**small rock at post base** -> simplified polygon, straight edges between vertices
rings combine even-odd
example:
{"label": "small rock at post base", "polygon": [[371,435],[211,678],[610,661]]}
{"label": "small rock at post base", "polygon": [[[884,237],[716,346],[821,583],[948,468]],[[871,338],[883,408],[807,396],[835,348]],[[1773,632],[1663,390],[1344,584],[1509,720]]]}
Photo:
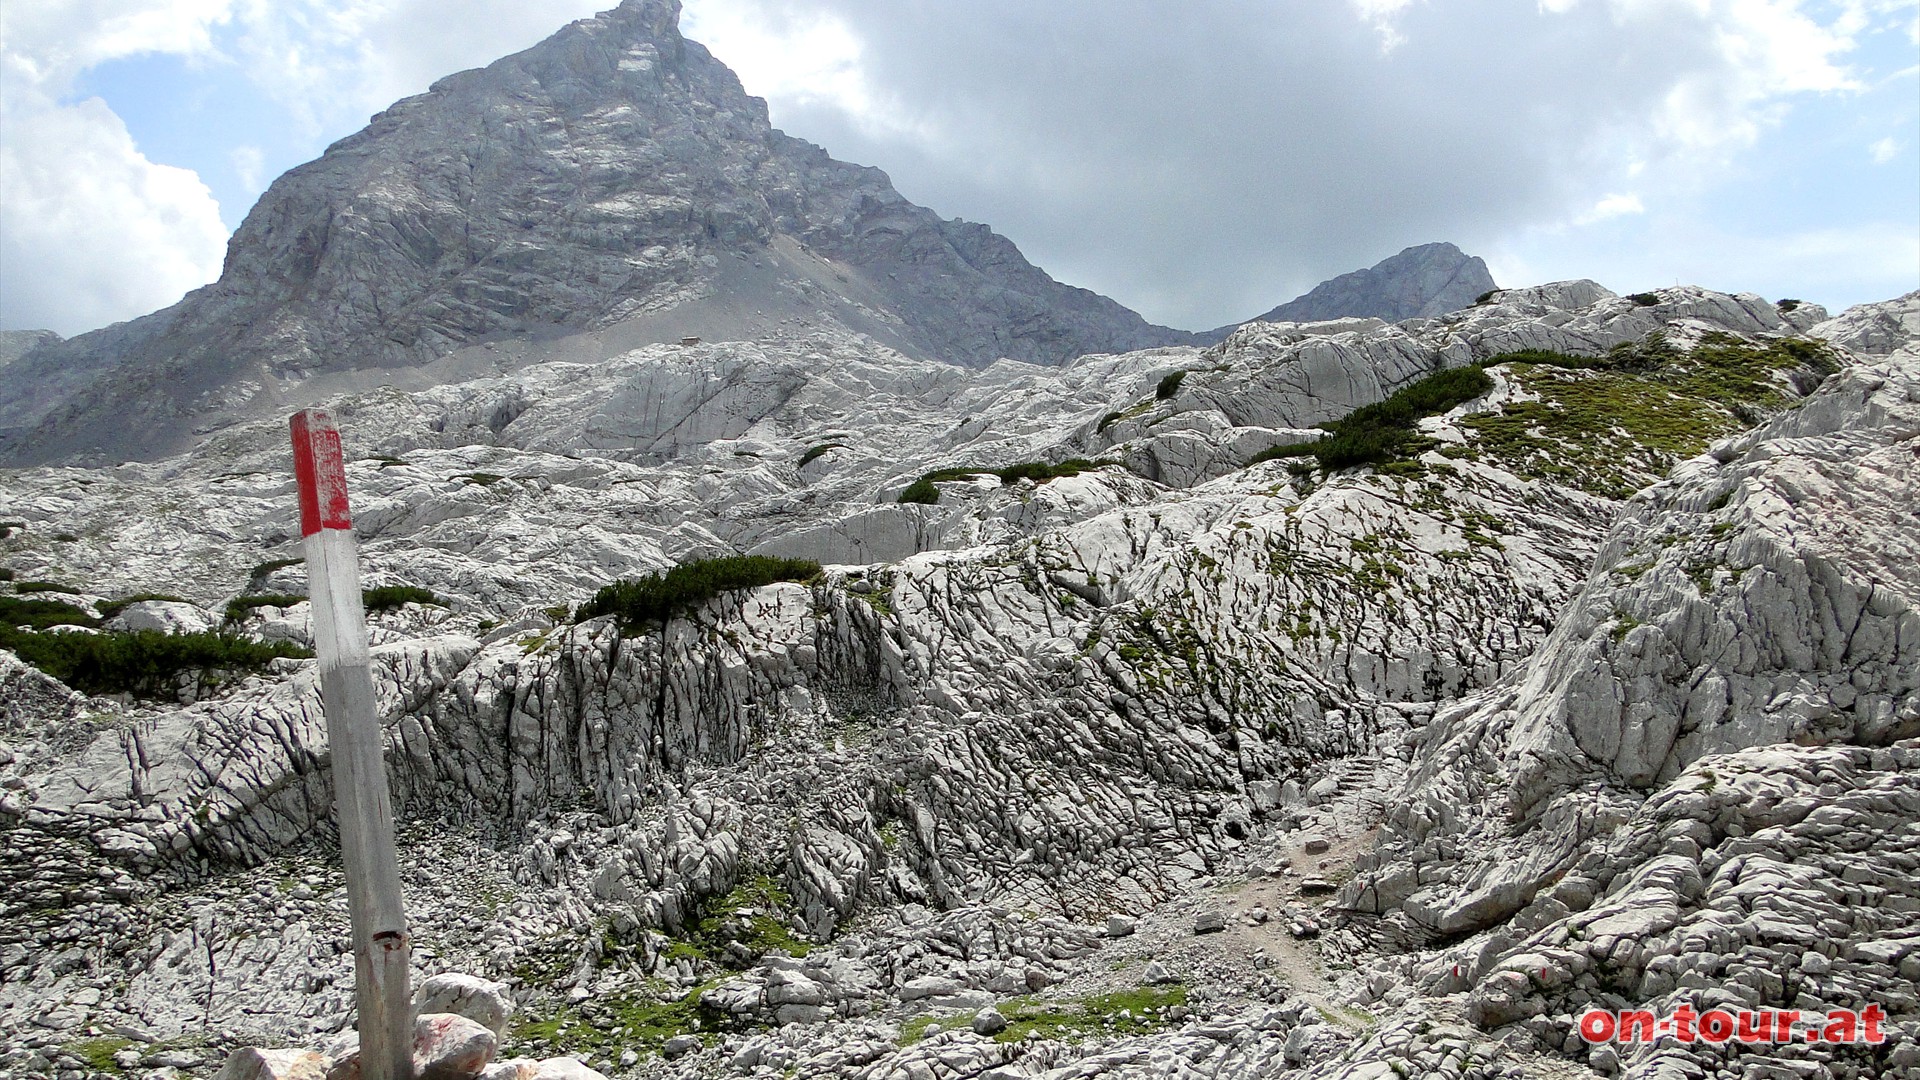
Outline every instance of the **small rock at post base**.
{"label": "small rock at post base", "polygon": [[415,1073],[419,1080],[456,1080],[479,1075],[492,1059],[497,1047],[497,1038],[492,1030],[469,1017],[448,1013],[427,1013],[419,1016],[415,1022],[413,1056]]}
{"label": "small rock at post base", "polygon": [[233,1052],[215,1076],[215,1080],[325,1080],[328,1074],[328,1061],[322,1054],[307,1050],[275,1050],[249,1047]]}

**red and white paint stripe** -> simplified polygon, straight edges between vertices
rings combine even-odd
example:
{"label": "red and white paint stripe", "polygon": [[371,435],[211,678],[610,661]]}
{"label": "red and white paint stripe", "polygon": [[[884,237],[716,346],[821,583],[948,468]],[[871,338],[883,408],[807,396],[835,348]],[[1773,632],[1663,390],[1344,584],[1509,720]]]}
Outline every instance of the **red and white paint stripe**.
{"label": "red and white paint stripe", "polygon": [[291,417],[291,430],[314,633],[328,733],[355,954],[361,1073],[364,1080],[409,1080],[412,1075],[412,1027],[408,932],[400,888],[390,797],[382,754],[384,741],[376,712],[357,552],[351,527],[344,457],[339,430],[325,411],[310,408]]}
{"label": "red and white paint stripe", "polygon": [[315,409],[296,413],[291,420],[296,480],[299,492],[301,528],[309,578],[315,648],[322,672],[350,666],[366,667],[370,660],[356,546],[351,528],[344,458],[339,430],[325,411]]}

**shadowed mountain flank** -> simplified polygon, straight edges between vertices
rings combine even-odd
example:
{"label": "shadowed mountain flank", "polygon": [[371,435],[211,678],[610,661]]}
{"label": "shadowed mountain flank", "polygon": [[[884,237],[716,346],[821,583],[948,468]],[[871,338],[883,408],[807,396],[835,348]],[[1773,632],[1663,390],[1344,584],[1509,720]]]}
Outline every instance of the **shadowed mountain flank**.
{"label": "shadowed mountain flank", "polygon": [[1433,243],[1411,247],[1367,269],[1347,273],[1322,283],[1309,292],[1257,317],[1257,321],[1307,322],[1350,317],[1376,317],[1392,322],[1418,317],[1432,317],[1471,306],[1479,296],[1496,287],[1483,261],[1448,243]]}

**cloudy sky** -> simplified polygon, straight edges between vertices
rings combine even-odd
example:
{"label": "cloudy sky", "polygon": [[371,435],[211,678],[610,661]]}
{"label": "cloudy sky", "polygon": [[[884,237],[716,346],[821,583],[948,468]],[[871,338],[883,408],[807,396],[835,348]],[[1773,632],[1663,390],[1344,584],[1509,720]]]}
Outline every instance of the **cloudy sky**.
{"label": "cloudy sky", "polygon": [[[1109,294],[1158,322],[1199,329],[1242,319],[1411,244],[1447,239],[1487,259],[1502,285],[1591,276],[1622,292],[1683,281],[1843,306],[1920,288],[1920,0],[964,0],[687,0],[683,29],[735,68],[781,127],[850,160],[886,168],[904,195],[944,214],[992,224],[1056,277]],[[524,47],[613,0],[21,0],[0,5],[0,330],[48,326],[67,335],[148,312],[217,277],[226,238],[271,178],[364,124],[371,113],[449,73]]]}

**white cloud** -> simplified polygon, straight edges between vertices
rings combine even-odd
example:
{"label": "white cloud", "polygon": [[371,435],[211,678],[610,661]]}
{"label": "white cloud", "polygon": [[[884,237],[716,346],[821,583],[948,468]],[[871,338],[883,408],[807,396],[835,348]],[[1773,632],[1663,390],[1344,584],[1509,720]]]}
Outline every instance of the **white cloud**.
{"label": "white cloud", "polygon": [[1591,224],[1611,218],[1645,213],[1645,208],[1640,198],[1633,193],[1626,194],[1609,194],[1600,199],[1587,211],[1575,219],[1576,224]]}
{"label": "white cloud", "polygon": [[483,65],[537,43],[567,23],[613,5],[603,0],[428,0],[238,0],[237,33],[230,49],[254,83],[289,111],[311,134],[336,137],[363,124],[367,116],[403,97],[424,92],[433,81],[457,71]]}
{"label": "white cloud", "polygon": [[[689,0],[683,29],[737,69],[749,91],[768,97],[777,123],[849,160],[885,166],[907,196],[943,212],[991,222],[1057,276],[1112,294],[1159,320],[1196,327],[1262,310],[1325,277],[1433,238],[1491,251],[1532,229],[1593,234],[1649,227],[1645,206],[1702,205],[1803,101],[1849,101],[1889,78],[1862,65],[1861,40],[1919,34],[1915,0],[1538,0],[1531,6],[1375,0],[1285,5],[1283,16],[1240,0],[973,1],[935,6],[879,0]],[[176,53],[194,63],[234,64],[317,145],[358,128],[367,115],[445,75],[523,48],[611,0],[0,0],[0,30],[8,81],[6,152],[38,169],[93,169],[122,181],[87,217],[142,216],[176,225],[122,230],[140,243],[173,245],[139,255],[154,266],[217,266],[203,228],[212,200],[141,157],[98,109],[16,125],[34,109],[79,109],[62,99],[89,65],[142,52]],[[271,138],[236,132],[232,145],[199,164],[208,176],[241,176],[250,192],[271,178]],[[143,274],[120,248],[86,274],[100,281]],[[33,265],[59,265],[67,254],[31,252],[9,240]]]}
{"label": "white cloud", "polygon": [[0,273],[0,327],[49,328],[67,335],[148,312],[178,300],[186,291],[215,279],[221,264],[226,236],[213,195],[192,171],[150,163],[137,149],[120,120],[97,99],[61,106],[22,85],[23,79],[8,86],[2,111],[7,137],[0,149]]}
{"label": "white cloud", "polygon": [[1398,29],[1396,17],[1411,4],[1414,0],[1349,0],[1360,18],[1370,26],[1378,36],[1382,54],[1389,53],[1405,42],[1406,38]]}
{"label": "white cloud", "polygon": [[243,188],[252,193],[258,193],[264,190],[265,184],[263,175],[264,163],[264,153],[259,147],[251,145],[243,145],[234,148],[228,155],[235,173]]}
{"label": "white cloud", "polygon": [[[1290,5],[1276,18],[1233,0],[1199,0],[1175,7],[1144,0],[1107,0],[1099,5],[980,0],[964,5],[902,5],[885,0],[697,0],[699,12],[723,7],[746,25],[832,20],[852,31],[827,83],[860,86],[860,95],[767,87],[775,121],[848,159],[884,165],[906,195],[941,212],[991,222],[1055,275],[1105,292],[1173,325],[1204,326],[1264,309],[1327,276],[1375,261],[1410,243],[1447,238],[1470,248],[1530,229],[1618,221],[1725,185],[1793,108],[1810,99],[1842,100],[1863,92],[1849,62],[1864,26],[1887,22],[1888,0],[1831,5],[1799,0],[1538,0],[1535,8],[1382,0]],[[753,52],[713,40],[715,51],[755,86]],[[894,121],[892,130],[873,122],[874,102]]]}
{"label": "white cloud", "polygon": [[153,163],[139,151],[119,117],[97,98],[70,103],[61,100],[84,69],[107,60],[149,52],[200,54],[210,50],[210,29],[228,18],[226,0],[106,0],[96,4],[47,0],[0,7],[0,182],[0,280],[0,327],[53,329],[67,335],[148,312],[217,277],[227,235],[211,192],[192,171]]}
{"label": "white cloud", "polygon": [[0,35],[10,73],[51,94],[63,94],[82,71],[105,61],[144,53],[201,54],[212,52],[212,31],[231,18],[232,0],[35,0],[0,5]]}
{"label": "white cloud", "polygon": [[1898,155],[1900,148],[1899,143],[1891,137],[1885,137],[1871,144],[1868,148],[1869,155],[1875,164],[1882,165],[1889,163]]}

